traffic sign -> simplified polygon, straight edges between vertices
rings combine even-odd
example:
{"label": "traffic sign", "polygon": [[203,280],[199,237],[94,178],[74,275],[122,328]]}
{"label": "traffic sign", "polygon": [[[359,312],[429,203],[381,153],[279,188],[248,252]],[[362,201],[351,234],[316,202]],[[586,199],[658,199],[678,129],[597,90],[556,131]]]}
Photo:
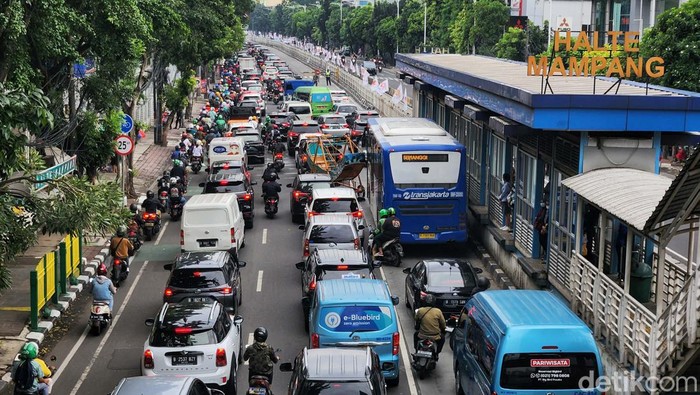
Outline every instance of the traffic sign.
{"label": "traffic sign", "polygon": [[127,114],[123,114],[123,118],[121,126],[121,132],[124,134],[128,134],[133,130],[134,124],[133,120],[131,116]]}
{"label": "traffic sign", "polygon": [[115,148],[115,152],[117,155],[124,156],[131,154],[134,148],[134,141],[130,136],[126,135],[119,135],[115,140],[116,144]]}

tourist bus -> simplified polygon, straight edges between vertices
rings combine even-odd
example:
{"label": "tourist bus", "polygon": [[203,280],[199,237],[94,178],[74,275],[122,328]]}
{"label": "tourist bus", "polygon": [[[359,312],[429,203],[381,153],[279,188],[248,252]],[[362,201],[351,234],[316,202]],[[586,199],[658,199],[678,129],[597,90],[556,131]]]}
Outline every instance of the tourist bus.
{"label": "tourist bus", "polygon": [[394,207],[401,222],[401,243],[406,244],[466,242],[468,236],[467,223],[467,208],[465,147],[438,125],[429,120],[421,118],[370,118],[369,123],[369,143],[367,149],[369,166],[367,191],[371,209],[375,216],[381,208]]}

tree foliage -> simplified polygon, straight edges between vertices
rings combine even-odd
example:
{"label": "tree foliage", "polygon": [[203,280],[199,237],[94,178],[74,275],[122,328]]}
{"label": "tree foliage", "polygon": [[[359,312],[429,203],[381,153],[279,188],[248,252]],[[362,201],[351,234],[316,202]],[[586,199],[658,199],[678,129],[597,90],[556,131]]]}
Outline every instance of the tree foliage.
{"label": "tree foliage", "polygon": [[518,28],[511,27],[503,35],[495,47],[497,57],[502,58],[520,61],[524,61],[526,58],[526,49],[527,39],[525,30]]}

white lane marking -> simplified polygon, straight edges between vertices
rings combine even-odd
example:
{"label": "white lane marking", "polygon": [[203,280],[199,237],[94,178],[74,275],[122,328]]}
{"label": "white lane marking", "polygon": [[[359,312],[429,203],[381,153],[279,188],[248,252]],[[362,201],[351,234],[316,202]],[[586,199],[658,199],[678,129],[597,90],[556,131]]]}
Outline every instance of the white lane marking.
{"label": "white lane marking", "polygon": [[169,220],[168,222],[164,222],[164,223],[160,230],[159,229],[159,234],[156,240],[155,245],[157,245],[160,243],[161,239],[165,233],[165,230],[170,222]]}
{"label": "white lane marking", "polygon": [[[404,340],[400,342],[400,353],[407,377],[407,380],[410,394],[417,395],[418,393],[414,376],[412,371],[410,358],[409,357],[409,349],[407,345],[409,340],[404,331],[400,322],[398,311],[396,314],[398,327],[400,334],[401,338]],[[383,267],[380,267],[380,272],[383,279],[386,279],[387,277],[384,272]],[[394,295],[389,287],[388,281],[387,286],[391,295]],[[411,341],[413,338],[411,333],[411,335]]]}
{"label": "white lane marking", "polygon": [[69,366],[70,362],[79,348],[80,348],[82,344],[86,338],[90,330],[90,326],[88,324],[78,340],[71,349],[62,363],[63,369],[58,369],[57,373],[54,375],[52,377],[54,384],[58,381],[63,371],[65,371],[67,366]]}
{"label": "white lane marking", "polygon": [[121,305],[111,324],[98,346],[93,356],[70,393],[70,395],[76,395],[82,384],[88,376],[91,369],[95,364],[101,351],[111,335],[112,332],[116,326],[126,307],[145,269],[149,262],[147,259],[143,264],[133,283]]}
{"label": "white lane marking", "polygon": [[267,242],[267,238],[268,230],[266,227],[264,230],[263,228],[262,239],[262,244],[266,244]]}
{"label": "white lane marking", "polygon": [[[245,349],[244,347],[244,351],[249,345],[253,344],[254,340],[254,335],[253,333],[249,333],[248,335],[248,339]],[[247,359],[245,362],[244,360],[244,365],[249,365],[249,361]]]}
{"label": "white lane marking", "polygon": [[263,272],[263,270],[260,270],[258,273],[256,289],[256,292],[261,292],[262,290]]}

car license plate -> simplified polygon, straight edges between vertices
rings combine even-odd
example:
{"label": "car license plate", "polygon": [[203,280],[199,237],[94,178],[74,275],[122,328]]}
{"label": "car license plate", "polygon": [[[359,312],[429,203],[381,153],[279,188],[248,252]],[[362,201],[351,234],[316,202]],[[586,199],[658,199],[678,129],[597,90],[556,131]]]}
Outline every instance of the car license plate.
{"label": "car license plate", "polygon": [[349,273],[341,275],[342,279],[359,279],[362,277],[358,274],[352,273]]}
{"label": "car license plate", "polygon": [[210,300],[210,298],[206,297],[190,297],[186,298],[186,301],[191,302],[206,302]]}
{"label": "car license plate", "polygon": [[419,235],[419,239],[434,239],[436,238],[436,234],[434,233],[420,233]]}
{"label": "car license plate", "polygon": [[248,390],[248,394],[251,395],[267,395],[267,390],[264,388],[251,388]]}
{"label": "car license plate", "polygon": [[153,222],[147,222],[145,223],[146,227],[152,227],[156,224]]}
{"label": "car license plate", "polygon": [[431,358],[432,356],[432,352],[420,350],[419,350],[417,351],[416,352],[416,356],[420,357],[424,357]]}
{"label": "car license plate", "polygon": [[189,356],[191,355],[186,355],[188,356],[172,356],[172,364],[173,366],[180,365],[196,365],[197,363],[197,356],[195,355]]}
{"label": "car license plate", "polygon": [[444,301],[444,305],[447,306],[452,306],[463,305],[465,302],[465,300],[453,299],[449,299]]}
{"label": "car license plate", "polygon": [[200,247],[215,247],[217,244],[217,240],[215,239],[206,239],[202,240],[197,240],[199,244]]}

